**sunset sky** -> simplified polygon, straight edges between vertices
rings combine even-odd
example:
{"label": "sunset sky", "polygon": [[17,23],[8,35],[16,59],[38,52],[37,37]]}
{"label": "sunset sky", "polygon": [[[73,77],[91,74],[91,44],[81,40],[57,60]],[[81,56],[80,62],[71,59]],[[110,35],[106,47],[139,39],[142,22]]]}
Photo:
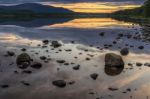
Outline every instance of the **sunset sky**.
{"label": "sunset sky", "polygon": [[56,4],[51,4],[54,6],[58,7],[62,7],[72,10],[76,12],[80,12],[95,13],[108,13],[119,10],[126,9],[130,9],[141,6],[138,4],[120,4],[120,5],[112,3],[113,2],[95,2],[93,3],[74,3],[62,4],[64,3]]}
{"label": "sunset sky", "polygon": [[33,2],[38,3],[40,3],[48,5],[50,5],[58,7],[62,7],[72,10],[76,12],[80,12],[95,13],[108,13],[119,10],[126,9],[131,9],[137,7],[138,7],[145,1],[143,0],[0,0],[0,4],[12,4],[29,3]]}

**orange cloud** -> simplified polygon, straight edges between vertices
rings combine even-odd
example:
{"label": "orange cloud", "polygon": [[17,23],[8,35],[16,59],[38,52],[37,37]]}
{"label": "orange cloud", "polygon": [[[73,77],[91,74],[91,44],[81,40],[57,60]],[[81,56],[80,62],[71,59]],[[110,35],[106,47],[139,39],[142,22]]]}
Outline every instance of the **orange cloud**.
{"label": "orange cloud", "polygon": [[117,5],[113,5],[110,3],[102,3],[96,2],[98,3],[78,3],[64,4],[52,4],[53,6],[58,7],[63,7],[71,10],[77,12],[92,13],[109,13],[119,10],[126,9],[130,9],[135,8],[141,6],[139,5],[132,5],[134,4],[128,5],[119,5],[121,6]]}

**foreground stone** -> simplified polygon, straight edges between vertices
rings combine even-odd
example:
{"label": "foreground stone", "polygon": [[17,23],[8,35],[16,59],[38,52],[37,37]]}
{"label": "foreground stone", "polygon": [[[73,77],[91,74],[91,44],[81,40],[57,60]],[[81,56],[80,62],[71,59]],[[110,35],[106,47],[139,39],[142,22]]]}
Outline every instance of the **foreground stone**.
{"label": "foreground stone", "polygon": [[105,56],[105,66],[116,67],[124,67],[124,62],[121,56],[113,53],[107,53]]}
{"label": "foreground stone", "polygon": [[26,69],[30,64],[31,59],[29,55],[27,53],[23,53],[19,55],[18,56],[16,60],[17,66],[22,69]]}
{"label": "foreground stone", "polygon": [[66,82],[63,80],[55,80],[57,81],[53,81],[52,84],[57,87],[62,88],[64,88],[66,86]]}
{"label": "foreground stone", "polygon": [[122,57],[119,55],[117,55],[113,53],[108,53],[107,55],[106,53],[105,60],[105,73],[110,76],[114,76],[118,75],[123,71],[124,67],[124,63]]}

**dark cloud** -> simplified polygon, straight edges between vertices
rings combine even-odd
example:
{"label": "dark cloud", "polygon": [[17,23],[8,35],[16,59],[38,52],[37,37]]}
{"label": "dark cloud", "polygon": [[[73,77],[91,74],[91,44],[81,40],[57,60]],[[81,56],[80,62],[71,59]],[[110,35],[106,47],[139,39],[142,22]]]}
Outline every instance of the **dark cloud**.
{"label": "dark cloud", "polygon": [[71,3],[84,2],[127,2],[134,3],[138,4],[143,2],[145,0],[0,0],[0,4],[10,4],[23,3],[27,3],[31,2],[29,3],[34,2],[54,2],[67,3]]}

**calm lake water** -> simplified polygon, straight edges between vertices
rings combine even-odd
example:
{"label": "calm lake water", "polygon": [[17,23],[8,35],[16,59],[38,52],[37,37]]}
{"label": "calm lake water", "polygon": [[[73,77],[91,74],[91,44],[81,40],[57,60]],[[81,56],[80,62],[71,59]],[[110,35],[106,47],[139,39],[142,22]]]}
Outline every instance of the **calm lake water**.
{"label": "calm lake water", "polygon": [[[25,21],[5,21],[0,23],[0,50],[0,86],[7,85],[9,86],[6,88],[0,87],[0,99],[131,99],[150,99],[150,67],[143,65],[146,63],[150,63],[150,42],[149,28],[148,24],[146,25],[137,24],[129,22],[118,21],[114,19],[108,18],[82,18],[80,19],[40,19]],[[129,48],[130,54],[122,57],[125,63],[125,67],[121,70],[109,70],[105,69],[104,57],[106,53],[115,53],[120,55],[120,50],[125,47]],[[34,62],[38,62],[42,63],[42,68],[38,69],[34,69],[30,67],[24,69],[33,72],[29,74],[22,71],[25,71],[18,68],[16,64],[16,59],[19,54],[23,53],[22,48],[27,48],[26,54],[27,53],[32,57]],[[51,83],[55,80],[64,80],[68,83],[65,88],[58,88]],[[53,49],[50,45],[53,40],[59,41],[62,45],[61,47]],[[94,73],[98,73],[98,77],[95,81],[89,76]],[[42,40],[48,40],[51,42],[49,44],[43,47]],[[7,51],[15,52],[15,56],[6,56]],[[43,61],[39,58],[42,56],[47,56],[47,61]],[[56,62],[58,60],[66,60],[65,64],[61,64]],[[80,65],[79,70],[74,70],[73,67],[79,65]],[[136,66],[137,61],[143,64],[142,66]],[[138,46],[144,46],[144,49],[139,49]],[[69,84],[69,82],[73,82],[73,84]],[[131,63],[132,66],[127,64]],[[116,90],[109,90],[112,89],[118,89]],[[26,83],[31,85],[24,84]]]}

